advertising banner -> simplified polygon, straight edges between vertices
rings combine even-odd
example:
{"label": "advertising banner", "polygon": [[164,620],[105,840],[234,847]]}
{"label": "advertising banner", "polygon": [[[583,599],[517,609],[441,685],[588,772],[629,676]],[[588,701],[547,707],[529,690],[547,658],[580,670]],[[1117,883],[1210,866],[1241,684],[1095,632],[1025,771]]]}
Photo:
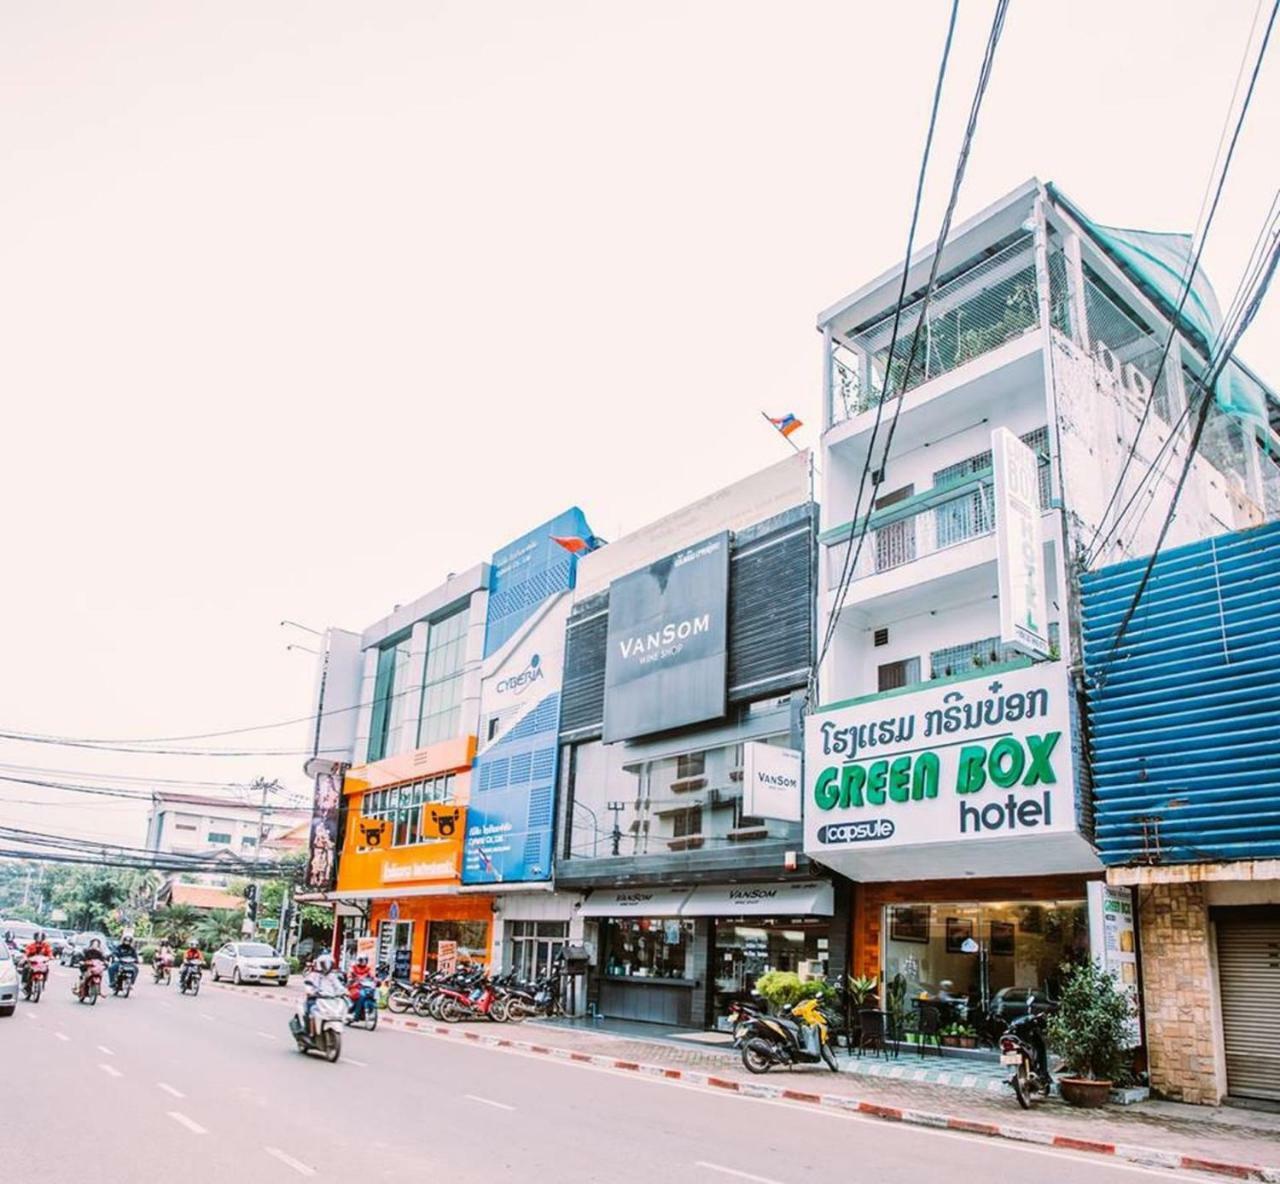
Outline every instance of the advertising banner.
{"label": "advertising banner", "polygon": [[729,533],[723,532],[613,581],[610,591],[605,682],[604,739],[607,744],[724,716],[726,701]]}
{"label": "advertising banner", "polygon": [[1115,975],[1118,984],[1129,998],[1131,1008],[1126,1047],[1133,1048],[1142,1044],[1141,1015],[1138,978],[1136,933],[1134,921],[1133,888],[1126,886],[1110,886],[1100,881],[1087,884],[1091,950],[1101,968]]}
{"label": "advertising banner", "polygon": [[329,892],[334,888],[336,880],[339,806],[342,798],[342,785],[347,765],[338,765],[331,771],[319,773],[315,778],[312,817],[310,827],[308,860],[304,880],[307,889],[316,892]]}
{"label": "advertising banner", "polygon": [[818,712],[806,720],[804,826],[806,850],[820,860],[840,851],[862,855],[894,848],[933,844],[977,844],[1072,832],[1076,829],[1069,678],[1065,665],[1058,661],[1002,672],[993,681],[977,678]]}
{"label": "advertising banner", "polygon": [[1039,500],[1039,464],[1035,453],[1007,428],[992,431],[1001,641],[1037,658],[1049,656],[1046,583]]}
{"label": "advertising banner", "polygon": [[437,944],[437,968],[440,973],[446,975],[453,974],[457,968],[457,940],[440,940]]}
{"label": "advertising banner", "polygon": [[748,817],[795,821],[801,821],[801,754],[795,750],[755,741],[744,742],[743,773],[744,798],[742,814]]}

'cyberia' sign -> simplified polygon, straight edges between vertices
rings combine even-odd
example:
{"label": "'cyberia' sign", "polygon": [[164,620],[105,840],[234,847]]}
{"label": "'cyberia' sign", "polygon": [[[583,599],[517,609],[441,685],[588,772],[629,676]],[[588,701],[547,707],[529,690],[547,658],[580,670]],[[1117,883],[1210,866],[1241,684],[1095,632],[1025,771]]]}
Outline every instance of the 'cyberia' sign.
{"label": "'cyberia' sign", "polygon": [[806,723],[806,848],[812,852],[851,845],[884,847],[1067,831],[1075,829],[1074,786],[1070,731],[1069,680],[1063,663],[1054,662],[814,714]]}

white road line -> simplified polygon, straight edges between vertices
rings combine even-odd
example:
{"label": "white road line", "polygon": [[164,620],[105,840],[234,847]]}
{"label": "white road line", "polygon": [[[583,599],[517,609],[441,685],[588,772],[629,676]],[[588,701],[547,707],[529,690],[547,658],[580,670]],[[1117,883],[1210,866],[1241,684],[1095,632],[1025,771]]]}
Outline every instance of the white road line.
{"label": "white road line", "polygon": [[65,1034],[61,1032],[55,1032],[54,1034],[56,1038],[64,1042],[70,1042],[70,1038]]}
{"label": "white road line", "polygon": [[213,1021],[215,1017],[211,1014],[207,1013],[200,1013],[202,1018],[209,1021]]}
{"label": "white road line", "polygon": [[169,1117],[194,1134],[201,1135],[206,1134],[207,1130],[199,1124],[180,1112],[174,1111],[167,1112]]}
{"label": "white road line", "polygon": [[703,1168],[741,1179],[756,1182],[760,1184],[781,1184],[778,1181],[765,1177],[706,1161],[696,1161],[695,1166]]}
{"label": "white road line", "polygon": [[96,1046],[98,1050],[105,1055],[111,1056],[115,1055],[111,1049],[102,1045]]}
{"label": "white road line", "polygon": [[157,1082],[157,1087],[174,1097],[181,1099],[185,1097],[183,1093],[167,1083],[163,1082]]}
{"label": "white road line", "polygon": [[118,1079],[124,1075],[112,1066],[106,1063],[102,1063],[97,1066],[110,1076]]}
{"label": "white road line", "polygon": [[262,1038],[270,1040],[275,1040],[279,1038],[274,1034],[261,1031],[256,1031],[256,1035]]}
{"label": "white road line", "polygon": [[22,1013],[27,1019],[34,1020],[38,1018],[35,1013],[29,1010],[24,1009]]}
{"label": "white road line", "polygon": [[368,1063],[349,1057],[343,1057],[342,1059],[343,1063],[349,1064],[359,1068],[368,1068]]}
{"label": "white road line", "polygon": [[291,1156],[278,1148],[267,1146],[263,1148],[268,1154],[290,1167],[301,1175],[306,1176],[313,1176],[317,1173],[315,1169]]}
{"label": "white road line", "polygon": [[475,1095],[467,1094],[463,1096],[469,1100],[507,1111],[513,1111],[516,1109],[514,1106],[479,1096]]}

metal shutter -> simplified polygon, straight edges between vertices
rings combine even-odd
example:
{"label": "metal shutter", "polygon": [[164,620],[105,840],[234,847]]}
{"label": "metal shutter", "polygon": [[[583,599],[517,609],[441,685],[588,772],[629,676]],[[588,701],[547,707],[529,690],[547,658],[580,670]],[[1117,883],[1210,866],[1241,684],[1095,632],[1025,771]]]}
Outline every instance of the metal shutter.
{"label": "metal shutter", "polygon": [[602,732],[609,595],[607,591],[585,599],[576,606],[567,624],[565,662],[561,701],[560,734],[564,739],[576,741],[597,738]]}
{"label": "metal shutter", "polygon": [[1224,915],[1217,919],[1217,950],[1229,1095],[1240,1097],[1280,1101],[1280,917],[1269,909],[1266,916]]}

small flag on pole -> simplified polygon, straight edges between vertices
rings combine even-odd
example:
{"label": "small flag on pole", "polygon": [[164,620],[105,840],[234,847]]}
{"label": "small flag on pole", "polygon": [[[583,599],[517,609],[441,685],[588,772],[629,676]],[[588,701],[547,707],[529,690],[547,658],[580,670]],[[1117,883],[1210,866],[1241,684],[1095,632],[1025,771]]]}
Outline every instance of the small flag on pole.
{"label": "small flag on pole", "polygon": [[787,413],[780,417],[767,416],[770,422],[779,432],[782,436],[788,437],[803,426],[803,422],[791,413]]}
{"label": "small flag on pole", "polygon": [[550,536],[552,541],[571,553],[577,555],[583,555],[591,552],[603,545],[604,541],[596,536],[590,535],[585,538],[578,536]]}

